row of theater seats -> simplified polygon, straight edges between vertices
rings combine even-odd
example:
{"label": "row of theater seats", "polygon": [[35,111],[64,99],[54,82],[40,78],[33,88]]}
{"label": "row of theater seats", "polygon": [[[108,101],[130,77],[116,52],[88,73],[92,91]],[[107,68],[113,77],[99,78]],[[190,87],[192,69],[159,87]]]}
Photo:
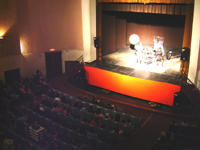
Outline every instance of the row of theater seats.
{"label": "row of theater seats", "polygon": [[[68,105],[67,105],[52,98],[46,97],[46,101],[49,101],[51,103],[55,103],[60,107],[67,107],[65,108],[70,109],[73,114],[77,116],[80,116],[80,118],[84,119],[82,120],[87,119],[89,122],[95,119],[96,116],[100,121],[106,125],[106,129],[110,131],[112,131],[117,127],[123,130],[124,134],[126,135],[130,135],[137,129],[132,127],[134,126],[129,125],[125,125],[124,123],[114,121],[110,119],[107,119],[103,117],[97,116],[95,114],[89,113],[83,110],[79,110],[78,108]],[[114,117],[117,113],[114,111],[109,110],[104,108],[101,108],[102,112],[109,111]],[[138,122],[136,122],[136,117],[132,117],[134,121],[131,122],[135,122],[133,123],[138,124]],[[126,116],[130,116],[131,115],[127,115],[121,114],[121,115],[124,120]],[[94,105],[94,108],[99,108]],[[84,102],[83,102],[81,103],[88,104]]]}
{"label": "row of theater seats", "polygon": [[121,119],[125,121],[125,122],[129,119],[132,125],[139,127],[141,127],[141,120],[142,118],[135,116],[134,116],[127,114],[119,112],[117,112],[113,110],[107,109],[103,107],[93,104],[89,102],[83,101],[81,101],[71,96],[58,91],[53,89],[54,92],[59,95],[60,99],[62,97],[66,97],[67,99],[72,101],[74,105],[77,102],[82,103],[88,111],[89,106],[91,105],[93,106],[93,110],[96,111],[97,108],[100,108],[101,112],[105,115],[106,113],[110,113],[109,114],[111,118],[115,118],[116,114],[119,114]]}
{"label": "row of theater seats", "polygon": [[[13,140],[11,141],[16,140],[18,144],[19,145],[20,145],[22,149],[37,150],[42,150],[39,146],[39,145],[34,144],[28,140],[24,138],[18,134],[15,133],[15,131],[9,129],[4,125],[0,123],[0,130],[1,134],[3,132],[5,134],[5,138],[8,139]],[[9,147],[8,148],[11,146],[6,145],[5,147]],[[1,147],[3,149],[4,147],[5,146]],[[11,147],[13,146],[12,144]]]}
{"label": "row of theater seats", "polygon": [[[76,131],[80,128],[83,127],[88,131],[93,131],[97,134],[101,141],[105,141],[108,143],[118,142],[123,138],[123,134],[119,134],[114,132],[108,131],[110,130],[99,128],[101,127],[94,126],[90,124],[82,122],[81,120],[75,119],[72,118],[63,114],[59,113],[56,111],[54,111],[47,107],[43,105],[36,102],[35,101],[36,108],[38,107],[42,107],[44,110],[41,112],[40,110],[36,109],[36,112],[48,118],[50,118],[57,123],[61,124],[61,125],[70,129],[74,131]],[[112,128],[116,127],[116,124],[111,121],[110,124],[106,124],[108,125],[108,127]],[[124,131],[130,131],[132,130],[128,127],[126,130],[124,126]]]}
{"label": "row of theater seats", "polygon": [[[20,120],[16,117],[10,112],[8,114],[10,115],[9,119],[12,119],[8,121],[15,122],[16,127],[15,129],[11,129],[7,124],[0,123],[0,130],[1,134],[3,133],[6,139],[10,139],[12,141],[9,145],[10,145],[9,148],[13,148],[17,149],[17,145],[18,145],[22,148],[20,149],[35,150],[43,150],[39,145],[34,142],[29,140],[26,133],[25,134],[24,128],[29,126],[27,124]],[[8,144],[7,142],[6,146],[7,144],[6,148],[8,148]],[[4,145],[3,147],[5,148]]]}
{"label": "row of theater seats", "polygon": [[[106,146],[107,148],[106,142],[103,142],[99,140],[80,134],[79,133],[62,126],[60,124],[56,123],[49,119],[45,117],[41,116],[33,111],[27,108],[23,108],[23,110],[28,116],[32,116],[34,122],[37,121],[37,124],[43,127],[48,131],[46,132],[53,133],[55,130],[59,134],[58,138],[55,138],[51,136],[47,136],[47,140],[52,139],[58,144],[56,145],[61,145],[59,146],[64,148],[63,149],[68,147],[68,149],[73,150],[78,150],[80,145],[86,143],[86,144],[91,146],[93,150],[94,149],[107,149]],[[69,143],[63,143],[67,141]]]}
{"label": "row of theater seats", "polygon": [[154,146],[158,149],[163,150],[167,149],[168,150],[199,150],[200,148],[200,130],[198,126],[188,125],[185,126],[180,124],[175,124],[171,122],[170,124],[169,122],[169,131],[167,132],[163,132],[161,133],[161,137],[156,141]]}
{"label": "row of theater seats", "polygon": [[169,131],[175,133],[188,136],[196,137],[200,137],[200,129],[197,128],[199,127],[193,126],[183,126],[176,124],[171,124],[170,122],[169,127]]}
{"label": "row of theater seats", "polygon": [[[173,139],[174,137],[173,141],[174,139],[172,146],[170,143],[172,142],[168,139],[170,139],[170,137],[166,137],[167,139],[166,143],[160,143],[160,141],[156,141],[155,144],[156,148],[160,150],[167,150],[165,149],[170,150],[199,150],[200,146],[200,139],[195,137],[186,136],[174,133],[168,132],[162,132],[162,134],[165,133],[166,135],[170,135],[173,134]],[[162,135],[160,139],[162,142]]]}

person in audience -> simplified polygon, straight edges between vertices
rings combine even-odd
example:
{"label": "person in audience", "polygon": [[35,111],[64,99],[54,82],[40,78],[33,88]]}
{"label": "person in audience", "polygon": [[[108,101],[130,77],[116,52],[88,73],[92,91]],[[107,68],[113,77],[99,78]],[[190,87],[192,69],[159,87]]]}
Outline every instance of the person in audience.
{"label": "person in audience", "polygon": [[33,98],[37,98],[30,88],[27,88],[27,93],[33,97]]}
{"label": "person in audience", "polygon": [[95,104],[96,102],[96,97],[94,95],[91,100],[91,103]]}
{"label": "person in audience", "polygon": [[90,122],[91,125],[100,127],[102,124],[102,123],[96,116],[95,119]]}
{"label": "person in audience", "polygon": [[115,117],[114,121],[121,122],[121,118],[119,114],[117,113]]}
{"label": "person in audience", "polygon": [[64,105],[63,110],[62,114],[63,113],[65,115],[67,115],[67,109]]}
{"label": "person in audience", "polygon": [[56,131],[52,129],[50,133],[49,131],[49,135],[55,137],[59,136],[58,135],[58,131],[57,133]]}
{"label": "person in audience", "polygon": [[47,95],[52,98],[55,98],[55,92],[51,89],[50,88],[47,92]]}
{"label": "person in audience", "polygon": [[186,118],[183,122],[182,121],[180,125],[183,126],[187,127],[188,125],[187,119]]}
{"label": "person in audience", "polygon": [[100,99],[100,101],[99,106],[104,107],[105,107],[105,102],[104,101]]}
{"label": "person in audience", "polygon": [[107,102],[106,107],[108,109],[114,110],[113,109],[113,108],[110,102]]}
{"label": "person in audience", "polygon": [[96,115],[101,117],[105,117],[103,114],[103,112],[102,114],[100,108],[98,108],[95,113]]}
{"label": "person in audience", "polygon": [[122,112],[122,111],[117,103],[116,105],[115,103],[114,108],[113,110],[116,111]]}
{"label": "person in audience", "polygon": [[79,102],[76,101],[73,106],[77,108],[79,107]]}
{"label": "person in audience", "polygon": [[63,109],[62,111],[62,108],[58,107],[57,104],[57,103],[54,103],[52,110],[56,111],[60,113],[62,113]]}
{"label": "person in audience", "polygon": [[86,94],[82,99],[83,101],[88,102],[89,102],[89,100]]}
{"label": "person in audience", "polygon": [[79,148],[82,150],[93,150],[93,147],[92,146],[85,143],[82,143]]}
{"label": "person in audience", "polygon": [[85,134],[91,138],[93,138],[99,140],[99,139],[98,135],[94,132],[94,128],[92,128],[91,131],[87,131],[87,134]]}
{"label": "person in audience", "polygon": [[87,132],[84,126],[82,124],[80,128],[78,128],[77,132],[79,132],[81,134],[86,135],[87,133]]}
{"label": "person in audience", "polygon": [[68,105],[73,106],[73,104],[71,100],[68,100],[67,106]]}
{"label": "person in audience", "polygon": [[112,133],[115,132],[119,134],[122,134],[123,133],[123,129],[122,131],[119,127],[116,127],[112,132]]}
{"label": "person in audience", "polygon": [[70,109],[67,109],[67,116],[68,116],[72,118],[73,118],[73,114],[72,116]]}
{"label": "person in audience", "polygon": [[104,123],[102,123],[101,127],[102,129],[106,129],[106,124]]}
{"label": "person in audience", "polygon": [[105,116],[106,119],[110,119],[110,117],[109,113],[106,113]]}
{"label": "person in audience", "polygon": [[93,106],[91,104],[88,109],[89,114],[90,113],[94,113],[93,108]]}

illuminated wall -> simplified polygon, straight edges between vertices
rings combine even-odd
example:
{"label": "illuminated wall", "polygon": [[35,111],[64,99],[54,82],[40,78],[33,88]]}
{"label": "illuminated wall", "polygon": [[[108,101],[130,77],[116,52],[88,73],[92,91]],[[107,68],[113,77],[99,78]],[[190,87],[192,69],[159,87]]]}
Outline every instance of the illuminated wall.
{"label": "illuminated wall", "polygon": [[49,49],[54,48],[57,50],[74,49],[83,49],[82,25],[81,6],[81,0],[50,0],[24,0],[22,1],[18,1],[18,16],[19,20],[20,40],[23,54],[34,53],[49,51]]}
{"label": "illuminated wall", "polygon": [[75,60],[83,54],[82,10],[81,0],[23,0],[0,0],[0,36],[3,36],[3,40],[1,40],[0,51],[0,80],[4,80],[4,72],[13,69],[20,68],[21,77],[32,77],[36,70],[38,69],[42,71],[44,75],[46,74],[45,53],[49,51],[49,49],[54,48],[58,51],[62,51],[63,74],[65,70],[64,62],[70,60]]}
{"label": "illuminated wall", "polygon": [[0,57],[1,57],[20,54],[19,37],[19,33],[17,19],[17,0],[13,0],[8,2],[8,0],[1,0],[0,3],[0,36],[3,37],[3,40],[1,40],[0,53]]}
{"label": "illuminated wall", "polygon": [[189,68],[188,77],[200,90],[200,72],[198,68],[198,59],[200,59],[199,55],[200,37],[200,2],[199,0],[195,0],[193,19],[192,33],[191,46],[190,57]]}

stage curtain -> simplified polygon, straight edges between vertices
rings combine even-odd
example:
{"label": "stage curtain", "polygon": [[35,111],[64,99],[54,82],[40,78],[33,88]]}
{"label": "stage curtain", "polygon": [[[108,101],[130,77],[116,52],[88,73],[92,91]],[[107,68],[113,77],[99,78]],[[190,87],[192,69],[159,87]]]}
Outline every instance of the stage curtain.
{"label": "stage curtain", "polygon": [[151,4],[145,5],[141,3],[134,4],[130,4],[112,3],[103,3],[103,8],[102,6],[103,11],[116,11],[129,12],[146,13],[166,14],[173,15],[186,15],[186,11],[187,5],[183,5],[165,4]]}
{"label": "stage curtain", "polygon": [[85,66],[86,74],[86,79],[87,77],[88,84],[106,89],[115,92],[133,97],[135,97],[141,99],[155,102],[160,103],[166,105],[173,106],[174,94],[175,92],[179,92],[180,90],[180,86],[175,85],[167,83],[160,82],[142,79],[125,75],[120,74],[100,69],[91,67]]}
{"label": "stage curtain", "polygon": [[184,29],[180,27],[170,27],[158,26],[150,25],[138,24],[137,29],[137,34],[139,35],[140,39],[141,42],[145,44],[153,44],[153,36],[157,36],[164,37],[164,46],[174,47],[178,48],[182,47],[182,43],[183,37]]}
{"label": "stage curtain", "polygon": [[115,16],[111,16],[103,15],[102,22],[102,51],[104,54],[109,52],[113,52],[117,51],[115,49],[115,38],[116,38],[115,34],[116,30],[115,31],[116,22],[116,18]]}
{"label": "stage curtain", "polygon": [[126,20],[118,19],[116,19],[116,31],[115,33],[116,37],[115,39],[116,41],[115,40],[116,48],[126,47]]}

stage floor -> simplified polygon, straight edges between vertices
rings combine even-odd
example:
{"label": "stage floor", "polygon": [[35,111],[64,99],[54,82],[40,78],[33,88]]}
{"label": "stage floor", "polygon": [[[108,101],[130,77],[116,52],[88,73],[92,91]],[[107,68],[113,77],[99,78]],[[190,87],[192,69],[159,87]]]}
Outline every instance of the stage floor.
{"label": "stage floor", "polygon": [[[130,76],[138,78],[156,81],[174,84],[175,85],[180,85],[180,75],[179,77],[180,63],[181,49],[169,48],[165,47],[165,52],[172,51],[172,56],[170,60],[167,60],[165,56],[163,66],[159,62],[158,66],[156,62],[151,63],[137,63],[136,61],[135,50],[131,50],[128,45],[126,48],[121,48],[117,49],[115,53],[107,54],[102,57],[102,61],[94,61],[90,63],[85,63],[85,66],[89,66],[94,67],[101,69],[107,70],[113,72]],[[151,48],[151,44],[150,46],[146,45],[147,48]]]}

